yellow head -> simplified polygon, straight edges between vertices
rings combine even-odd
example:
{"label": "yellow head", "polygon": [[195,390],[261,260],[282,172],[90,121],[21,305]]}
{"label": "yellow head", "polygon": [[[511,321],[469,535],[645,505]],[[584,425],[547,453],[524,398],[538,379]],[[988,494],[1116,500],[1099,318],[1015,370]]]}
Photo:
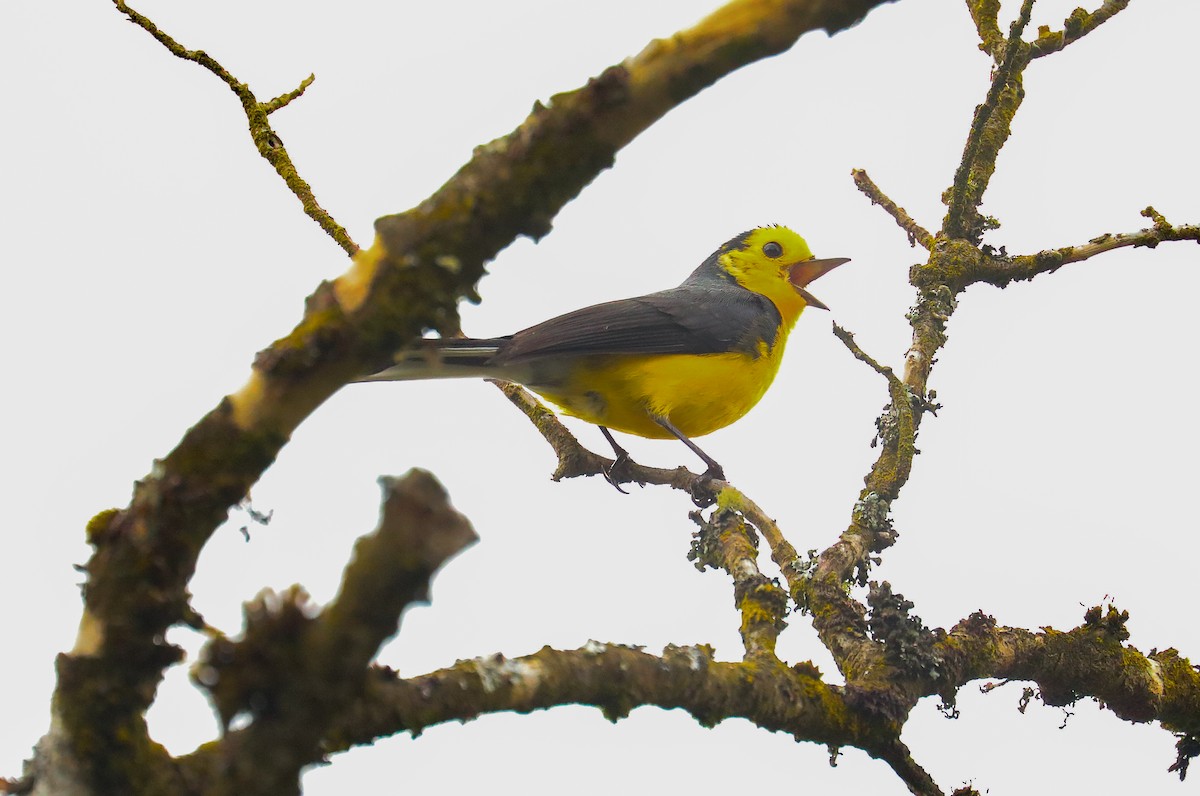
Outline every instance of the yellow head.
{"label": "yellow head", "polygon": [[847,260],[846,258],[815,260],[806,240],[783,225],[757,228],[742,234],[722,246],[717,253],[717,263],[742,286],[769,298],[780,312],[786,328],[790,328],[806,306],[828,308],[804,289],[808,284]]}

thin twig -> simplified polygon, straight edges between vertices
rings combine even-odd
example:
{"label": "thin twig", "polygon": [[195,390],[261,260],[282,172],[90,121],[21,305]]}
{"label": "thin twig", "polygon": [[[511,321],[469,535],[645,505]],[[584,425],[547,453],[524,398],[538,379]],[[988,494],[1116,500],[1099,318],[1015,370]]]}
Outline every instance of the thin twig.
{"label": "thin twig", "polygon": [[300,177],[280,137],[276,134],[267,120],[267,116],[302,95],[315,78],[312,74],[302,81],[298,88],[264,103],[260,102],[248,86],[238,80],[218,62],[202,50],[187,49],[155,25],[152,21],[129,6],[122,0],[114,0],[116,7],[133,22],[148,32],[174,55],[182,59],[199,64],[225,82],[239,99],[248,118],[250,131],[257,150],[275,169],[293,194],[300,200],[305,213],[317,223],[333,240],[351,256],[358,252],[358,247],[349,234],[317,201],[309,184]]}
{"label": "thin twig", "polygon": [[866,364],[889,381],[888,383],[900,381],[891,367],[882,365],[864,351],[857,343],[854,338],[854,334],[838,324],[833,323],[833,332],[846,346],[855,357]]}
{"label": "thin twig", "polygon": [[1083,244],[1042,251],[1035,254],[1006,257],[995,256],[982,259],[973,271],[971,282],[984,282],[1001,288],[1015,281],[1029,280],[1042,273],[1051,273],[1066,264],[1083,261],[1100,254],[1124,247],[1156,247],[1159,243],[1171,241],[1194,241],[1200,243],[1200,225],[1173,226],[1151,206],[1140,213],[1154,222],[1154,226],[1131,233],[1103,234]]}
{"label": "thin twig", "polygon": [[887,196],[881,190],[862,169],[853,169],[851,173],[855,183],[859,190],[871,199],[872,203],[882,206],[885,211],[894,218],[897,223],[908,235],[910,245],[914,246],[919,244],[927,250],[932,250],[934,243],[934,236],[927,230],[915,221],[907,212]]}
{"label": "thin twig", "polygon": [[265,112],[269,114],[285,106],[302,95],[315,80],[315,75],[311,74],[301,82],[297,88],[273,99],[264,104]]}

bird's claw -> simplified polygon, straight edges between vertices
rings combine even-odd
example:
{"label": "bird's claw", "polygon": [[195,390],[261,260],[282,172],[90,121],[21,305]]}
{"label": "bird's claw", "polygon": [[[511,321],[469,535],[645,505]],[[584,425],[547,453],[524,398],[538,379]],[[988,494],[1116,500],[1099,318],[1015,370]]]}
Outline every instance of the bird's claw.
{"label": "bird's claw", "polygon": [[695,478],[688,490],[693,503],[700,508],[705,508],[712,505],[716,502],[715,492],[712,484],[713,480],[725,482],[725,476],[722,468],[714,463],[706,471]]}
{"label": "bird's claw", "polygon": [[621,451],[612,462],[602,466],[601,471],[606,481],[612,485],[617,491],[623,494],[629,493],[621,487],[621,475],[628,475],[628,466],[631,460],[627,453]]}

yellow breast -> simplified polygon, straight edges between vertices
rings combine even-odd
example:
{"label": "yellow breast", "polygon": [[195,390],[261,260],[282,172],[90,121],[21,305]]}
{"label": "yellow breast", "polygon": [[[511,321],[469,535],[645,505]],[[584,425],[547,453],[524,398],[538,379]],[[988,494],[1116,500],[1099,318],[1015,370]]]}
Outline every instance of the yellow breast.
{"label": "yellow breast", "polygon": [[786,331],[782,331],[771,350],[762,343],[758,357],[738,353],[596,356],[576,362],[568,378],[554,387],[531,385],[534,390],[569,414],[598,425],[647,438],[671,438],[671,434],[653,421],[652,415],[665,417],[687,437],[699,437],[729,425],[747,413],[761,398],[772,382],[778,370]]}

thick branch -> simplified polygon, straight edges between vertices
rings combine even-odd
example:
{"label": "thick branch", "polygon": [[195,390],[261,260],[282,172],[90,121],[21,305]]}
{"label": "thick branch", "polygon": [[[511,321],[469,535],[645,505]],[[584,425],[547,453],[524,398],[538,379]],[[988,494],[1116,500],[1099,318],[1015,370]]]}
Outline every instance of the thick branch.
{"label": "thick branch", "polygon": [[1159,721],[1167,730],[1194,735],[1200,734],[1200,672],[1174,649],[1144,653],[1122,643],[1129,636],[1124,627],[1129,615],[1110,606],[1105,613],[1098,606],[1088,610],[1083,624],[1065,633],[1044,627],[1041,632],[997,626],[992,618],[979,612],[959,622],[936,647],[946,662],[941,673],[956,688],[974,679],[993,678],[1033,681],[1038,684],[1041,697],[1046,704],[1064,706],[1086,697],[1096,698],[1123,720],[1134,722]]}
{"label": "thick branch", "polygon": [[381,644],[397,631],[402,611],[413,602],[427,602],[429,579],[444,562],[477,539],[468,521],[450,506],[444,489],[430,473],[414,469],[401,478],[380,478],[385,495],[379,527],[358,541],[335,600],[315,617],[304,593],[295,587],[284,595],[264,594],[248,605],[245,636],[237,641],[219,638],[206,648],[197,669],[197,680],[208,690],[226,727],[237,714],[250,717],[251,723],[234,738],[226,737],[210,749],[217,761],[208,771],[205,794],[268,794],[299,793],[299,770],[321,758],[319,744],[337,713],[361,694],[368,666]]}
{"label": "thick branch", "polygon": [[794,666],[716,662],[709,647],[668,647],[660,657],[629,647],[591,642],[579,650],[563,651],[545,648],[532,655],[512,659],[496,656],[460,662],[453,667],[410,679],[398,679],[391,670],[376,669],[362,698],[343,714],[328,742],[327,752],[340,751],[403,731],[418,733],[431,725],[454,720],[463,721],[499,711],[529,712],[569,704],[594,705],[614,722],[638,707],[652,705],[666,709],[683,708],[706,727],[728,718],[743,717],[765,729],[789,733],[798,740],[875,749],[891,742],[893,728],[884,728],[846,708],[840,688],[824,684],[811,663]]}

